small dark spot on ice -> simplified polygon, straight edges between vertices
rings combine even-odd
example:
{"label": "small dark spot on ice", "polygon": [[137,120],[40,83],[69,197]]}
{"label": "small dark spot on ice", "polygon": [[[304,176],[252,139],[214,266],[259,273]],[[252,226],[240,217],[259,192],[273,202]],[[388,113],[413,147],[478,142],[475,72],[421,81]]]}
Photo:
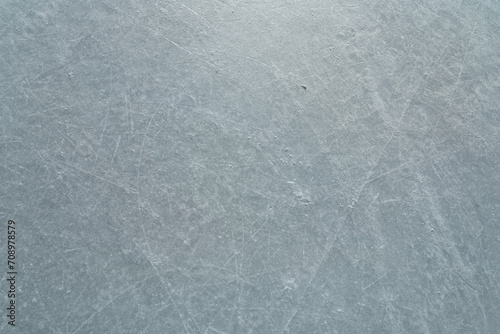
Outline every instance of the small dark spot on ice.
{"label": "small dark spot on ice", "polygon": [[301,85],[301,87],[305,90],[308,88],[304,85]]}

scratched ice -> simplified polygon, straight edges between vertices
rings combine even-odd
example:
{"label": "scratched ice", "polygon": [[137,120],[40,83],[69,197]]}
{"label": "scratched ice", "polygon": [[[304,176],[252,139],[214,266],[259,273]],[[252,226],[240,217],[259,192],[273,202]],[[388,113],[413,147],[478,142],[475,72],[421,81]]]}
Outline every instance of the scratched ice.
{"label": "scratched ice", "polygon": [[[500,326],[500,227],[499,223],[500,155],[500,3],[469,0],[376,1],[205,1],[31,1],[5,1],[0,5],[1,189],[0,213],[3,225],[11,218],[19,224],[18,263],[17,328],[11,328],[2,312],[0,333],[203,333],[207,334],[256,333],[497,333]],[[1,279],[1,310],[7,308],[7,280]]]}

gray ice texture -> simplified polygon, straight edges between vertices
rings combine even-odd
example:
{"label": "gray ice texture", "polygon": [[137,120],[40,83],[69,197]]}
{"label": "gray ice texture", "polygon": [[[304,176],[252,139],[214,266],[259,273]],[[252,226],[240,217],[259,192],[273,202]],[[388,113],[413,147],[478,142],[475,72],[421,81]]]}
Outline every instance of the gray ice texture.
{"label": "gray ice texture", "polygon": [[157,0],[18,1],[4,0],[0,3],[0,182],[1,255],[0,310],[7,309],[6,231],[9,218],[18,223],[17,327],[8,326],[5,311],[0,312],[0,332],[30,334],[166,334],[464,333],[500,333],[500,2],[493,0],[264,0]]}

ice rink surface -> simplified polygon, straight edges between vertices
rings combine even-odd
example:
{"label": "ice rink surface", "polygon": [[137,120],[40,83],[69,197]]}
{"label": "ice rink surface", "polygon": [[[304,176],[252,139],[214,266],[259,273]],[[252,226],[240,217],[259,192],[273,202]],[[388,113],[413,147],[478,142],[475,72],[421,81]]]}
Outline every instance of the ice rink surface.
{"label": "ice rink surface", "polygon": [[[47,334],[166,334],[464,333],[500,333],[500,5],[499,1],[409,0],[258,1],[208,0],[164,1],[113,0],[63,1],[3,0],[0,4],[0,196],[1,240],[0,333]],[[17,223],[16,327],[8,325],[7,223],[10,218]]]}

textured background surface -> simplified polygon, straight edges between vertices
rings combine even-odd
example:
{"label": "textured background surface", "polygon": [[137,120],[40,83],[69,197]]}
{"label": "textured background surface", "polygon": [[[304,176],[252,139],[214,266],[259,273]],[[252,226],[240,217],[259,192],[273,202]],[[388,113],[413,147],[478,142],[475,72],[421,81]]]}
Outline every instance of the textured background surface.
{"label": "textured background surface", "polygon": [[[204,1],[31,1],[3,0],[0,5],[0,156],[0,217],[5,230],[8,218],[18,223],[18,333],[497,333],[500,326],[500,131],[500,4],[496,1],[397,1]],[[3,310],[7,305],[5,278],[0,285]],[[3,314],[0,333],[13,333]]]}

